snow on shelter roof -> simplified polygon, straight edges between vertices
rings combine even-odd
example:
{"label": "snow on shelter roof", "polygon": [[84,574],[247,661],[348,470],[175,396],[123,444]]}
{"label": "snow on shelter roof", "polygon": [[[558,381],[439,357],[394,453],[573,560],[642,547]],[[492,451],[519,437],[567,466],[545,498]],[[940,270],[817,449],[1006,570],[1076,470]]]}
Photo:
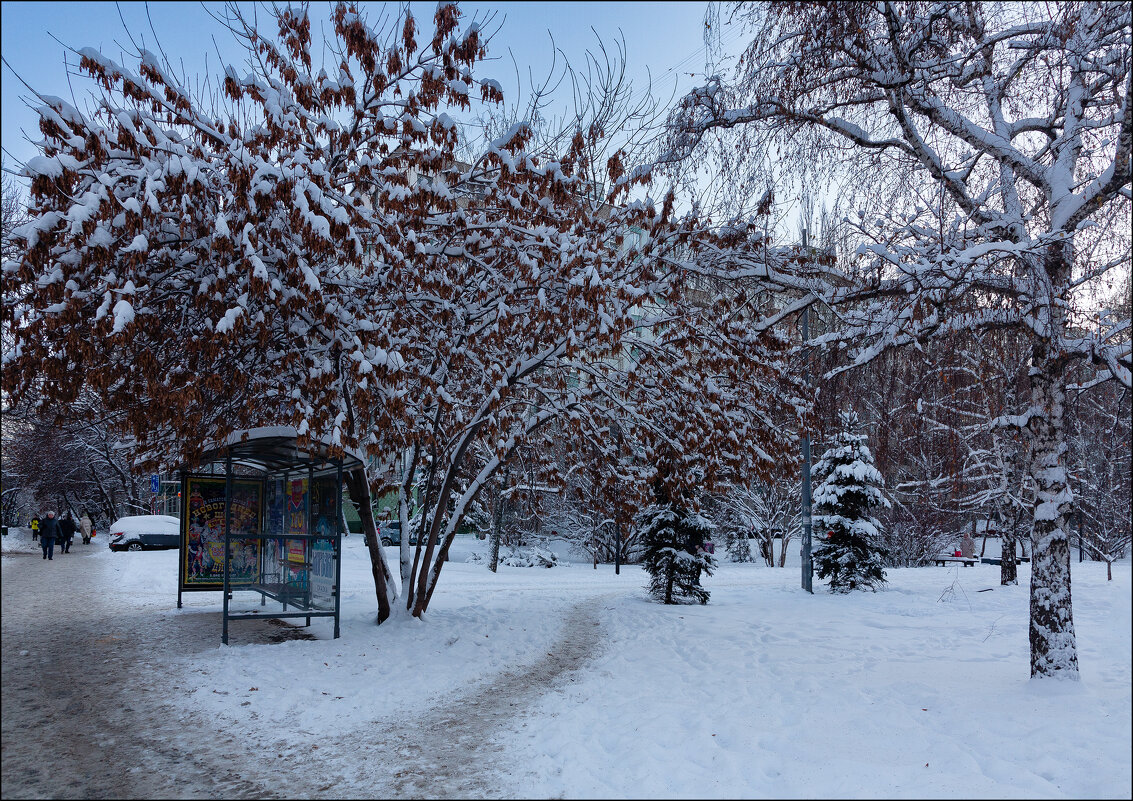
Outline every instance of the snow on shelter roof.
{"label": "snow on shelter roof", "polygon": [[[312,439],[306,447],[300,448],[298,444],[298,433],[293,426],[266,426],[232,432],[222,443],[215,441],[206,443],[200,462],[201,467],[223,463],[230,454],[234,463],[260,469],[270,473],[313,466],[315,475],[337,471],[337,465],[331,458],[332,443],[329,438]],[[364,466],[365,461],[361,454],[353,449],[343,449],[342,468],[345,472]],[[182,469],[187,469],[188,465],[182,465]]]}

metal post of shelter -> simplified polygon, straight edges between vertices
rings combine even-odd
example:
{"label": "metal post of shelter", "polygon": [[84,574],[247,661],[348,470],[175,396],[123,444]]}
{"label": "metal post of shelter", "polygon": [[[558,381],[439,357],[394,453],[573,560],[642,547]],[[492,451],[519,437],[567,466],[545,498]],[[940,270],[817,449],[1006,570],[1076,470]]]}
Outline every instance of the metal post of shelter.
{"label": "metal post of shelter", "polygon": [[[291,473],[289,469],[284,471],[284,482],[285,492],[290,486],[290,480]],[[287,581],[289,576],[288,570],[285,565],[283,569],[283,574],[284,578],[282,580]],[[287,608],[286,594],[282,603],[283,612],[286,612]],[[288,558],[284,554],[283,559]]]}
{"label": "metal post of shelter", "polygon": [[[182,526],[188,526],[187,505],[187,474],[185,470],[179,471],[180,487],[179,497],[181,501],[180,507],[178,511],[178,516]],[[179,548],[179,571],[187,570],[186,564],[187,552],[183,551]],[[182,588],[183,582],[179,573],[177,609],[182,608]]]}
{"label": "metal post of shelter", "polygon": [[232,481],[232,463],[231,450],[226,456],[225,466],[224,543],[223,596],[223,611],[222,640],[223,644],[228,645],[229,606],[230,592],[230,532]]}
{"label": "metal post of shelter", "polygon": [[[307,608],[310,609],[310,594],[312,589],[311,582],[311,569],[312,553],[315,540],[311,538],[315,531],[314,507],[313,503],[314,495],[314,469],[313,462],[308,461],[308,493],[307,516],[307,533],[308,537],[304,551],[304,577],[305,591],[307,598]],[[309,615],[306,619],[306,626],[310,627],[311,619]]]}
{"label": "metal post of shelter", "polygon": [[335,581],[333,589],[334,601],[334,639],[340,638],[341,573],[342,561],[342,542],[343,536],[342,525],[343,519],[342,508],[342,484],[343,470],[342,459],[336,460],[337,470],[336,500],[335,507],[336,530],[335,551],[336,556],[335,575]]}
{"label": "metal post of shelter", "polygon": [[[615,507],[614,511],[615,521],[615,574],[620,576],[622,538],[620,520],[620,480],[615,481]],[[622,431],[620,425],[615,420],[616,431],[617,453],[616,465],[620,468],[620,463],[622,444]]]}

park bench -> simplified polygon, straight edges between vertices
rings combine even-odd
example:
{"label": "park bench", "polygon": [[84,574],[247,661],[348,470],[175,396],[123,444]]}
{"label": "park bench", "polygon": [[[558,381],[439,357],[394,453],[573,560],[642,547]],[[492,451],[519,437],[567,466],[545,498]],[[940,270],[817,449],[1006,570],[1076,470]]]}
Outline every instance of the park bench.
{"label": "park bench", "polygon": [[[1002,561],[1002,558],[983,557],[980,561],[985,564],[1001,565]],[[1030,562],[1030,557],[1016,556],[1016,563],[1025,562]]]}
{"label": "park bench", "polygon": [[979,559],[976,557],[970,557],[944,555],[931,557],[931,561],[938,566],[947,566],[947,563],[954,562],[962,562],[965,567],[973,566]]}

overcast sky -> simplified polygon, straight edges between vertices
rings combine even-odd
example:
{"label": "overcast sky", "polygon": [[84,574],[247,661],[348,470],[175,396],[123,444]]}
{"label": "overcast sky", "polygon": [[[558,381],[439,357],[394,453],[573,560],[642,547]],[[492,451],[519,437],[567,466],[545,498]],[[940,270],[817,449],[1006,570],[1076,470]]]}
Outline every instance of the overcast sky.
{"label": "overcast sky", "polygon": [[[240,52],[220,25],[210,17],[204,8],[219,9],[219,3],[161,2],[148,4],[152,30],[145,3],[63,2],[2,2],[2,140],[5,164],[9,169],[36,154],[23,132],[38,137],[37,118],[24,101],[30,94],[21,79],[41,93],[82,101],[90,81],[68,73],[63,60],[76,61],[63,47],[96,47],[115,60],[122,61],[123,46],[130,47],[123,24],[152,50],[155,36],[172,62],[183,60],[188,76],[203,74],[206,62],[211,73],[217,73],[217,47],[226,61],[240,65]],[[704,79],[705,59],[703,36],[706,2],[510,2],[502,3],[460,3],[466,17],[496,11],[495,23],[503,25],[489,49],[489,57],[501,57],[477,74],[499,79],[507,93],[515,91],[516,71],[507,52],[511,49],[525,82],[529,65],[536,76],[544,74],[551,65],[549,31],[573,64],[582,64],[586,50],[594,50],[599,36],[608,44],[624,34],[629,72],[635,87],[645,88],[647,74],[652,74],[656,94],[669,98],[675,85],[681,91]],[[436,3],[416,2],[409,4],[418,20],[430,20]],[[329,17],[328,4],[312,3],[310,11],[313,27]],[[373,21],[381,11],[382,3],[363,3]],[[125,64],[136,69],[136,63],[126,57]],[[731,40],[737,39],[737,31],[729,31]]]}

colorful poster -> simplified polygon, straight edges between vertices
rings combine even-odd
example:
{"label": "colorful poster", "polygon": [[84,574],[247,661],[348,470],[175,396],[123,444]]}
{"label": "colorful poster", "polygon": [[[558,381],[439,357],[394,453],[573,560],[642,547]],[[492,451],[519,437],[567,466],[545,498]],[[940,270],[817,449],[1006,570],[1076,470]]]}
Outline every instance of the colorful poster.
{"label": "colorful poster", "polygon": [[[187,480],[188,504],[182,523],[182,589],[223,589],[224,572],[225,478],[190,476]],[[232,560],[229,569],[229,582],[233,585],[254,583],[260,580],[260,535],[263,512],[263,484],[260,480],[235,479],[232,483],[230,543]]]}
{"label": "colorful poster", "polygon": [[311,490],[311,516],[313,520],[315,538],[311,544],[311,571],[310,575],[311,605],[330,609],[334,606],[335,570],[335,548],[334,539],[337,533],[336,518],[338,511],[336,496],[338,489],[337,479],[324,478],[315,480]]}
{"label": "colorful poster", "polygon": [[[286,535],[304,537],[308,532],[308,509],[308,480],[304,478],[291,480],[288,485],[286,504]],[[286,557],[289,562],[303,564],[306,560],[306,539],[288,539],[285,548]]]}
{"label": "colorful poster", "polygon": [[[281,535],[285,530],[287,506],[287,488],[283,479],[275,478],[267,482],[267,522],[266,535]],[[264,541],[263,570],[263,582],[269,584],[279,584],[285,580],[282,567],[285,563],[286,540],[278,536],[274,536]]]}

